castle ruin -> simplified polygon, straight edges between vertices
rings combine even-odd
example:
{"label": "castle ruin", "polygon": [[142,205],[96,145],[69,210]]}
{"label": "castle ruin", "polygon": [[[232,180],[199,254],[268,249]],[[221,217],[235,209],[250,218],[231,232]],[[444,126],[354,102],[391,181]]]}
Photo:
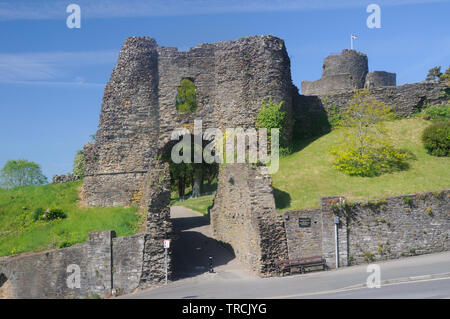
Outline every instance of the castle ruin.
{"label": "castle ruin", "polygon": [[[61,298],[80,297],[92,293],[108,297],[114,289],[126,293],[142,288],[158,285],[164,281],[164,251],[161,240],[170,237],[172,230],[169,207],[170,199],[170,178],[168,164],[161,161],[158,155],[169,147],[172,132],[180,127],[191,130],[195,119],[203,120],[203,128],[253,128],[262,99],[270,97],[277,103],[283,100],[288,117],[287,129],[283,133],[283,139],[291,139],[295,125],[308,132],[318,117],[326,117],[329,107],[345,108],[357,89],[367,88],[373,98],[384,102],[400,115],[410,115],[428,103],[437,104],[442,101],[441,91],[449,88],[441,83],[425,82],[396,86],[396,74],[379,71],[369,72],[367,55],[351,50],[343,50],[341,55],[331,55],[324,60],[321,80],[313,82],[303,81],[301,95],[292,83],[289,58],[283,39],[271,36],[253,36],[230,41],[199,45],[184,53],[172,48],[158,46],[155,40],[147,37],[131,37],[125,41],[110,79],[105,88],[96,142],[85,146],[85,176],[83,181],[82,198],[90,206],[121,206],[138,205],[146,218],[144,234],[116,238],[113,231],[94,232],[89,234],[87,243],[53,251],[0,258],[0,288],[7,287],[6,294],[16,298],[56,297]],[[228,164],[220,167],[217,190],[210,213],[212,233],[217,240],[229,244],[240,261],[259,276],[276,275],[275,260],[323,255],[329,268],[335,266],[336,259],[333,235],[335,213],[326,205],[328,198],[320,198],[320,209],[279,213],[276,209],[270,175],[247,164]],[[449,191],[408,195],[414,202],[414,216],[404,213],[405,203],[401,196],[387,199],[382,214],[392,227],[383,222],[368,226],[379,212],[371,206],[355,205],[354,212],[360,224],[342,217],[339,229],[339,263],[343,266],[350,264],[350,254],[355,257],[354,263],[364,262],[364,253],[358,245],[363,241],[364,250],[373,251],[381,237],[393,243],[390,254],[377,256],[381,258],[399,258],[413,248],[425,252],[449,250]],[[195,85],[198,107],[194,113],[178,113],[176,106],[177,89],[183,79],[190,79]],[[75,291],[66,287],[67,266],[75,263],[82,267],[83,287]],[[299,223],[298,213],[310,220],[310,226],[304,229]],[[425,211],[430,206],[435,216],[435,223]],[[412,231],[405,230],[406,224]]]}
{"label": "castle ruin", "polygon": [[354,50],[345,49],[339,54],[334,54],[325,58],[322,68],[322,78],[316,81],[302,81],[302,94],[307,95],[324,95],[331,92],[337,91],[388,86],[396,86],[396,74],[383,71],[376,71],[369,73],[368,62],[368,56]]}

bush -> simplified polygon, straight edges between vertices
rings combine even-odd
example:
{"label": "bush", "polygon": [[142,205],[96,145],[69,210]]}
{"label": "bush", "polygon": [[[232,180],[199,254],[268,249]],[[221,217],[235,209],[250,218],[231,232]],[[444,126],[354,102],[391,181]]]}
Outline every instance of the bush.
{"label": "bush", "polygon": [[33,211],[32,216],[33,221],[37,221],[37,220],[41,219],[45,212],[43,208],[39,207],[40,208],[37,208]]}
{"label": "bush", "polygon": [[84,154],[83,150],[78,150],[74,159],[73,168],[73,174],[76,175],[80,176],[82,179],[84,176]]}
{"label": "bush", "polygon": [[389,172],[402,170],[408,168],[408,164],[407,161],[409,157],[408,153],[394,149],[393,147],[388,144],[378,144],[374,141],[370,141],[363,152],[356,144],[344,144],[334,148],[330,153],[335,156],[334,165],[335,168],[351,176],[356,176],[371,177],[380,175]]}
{"label": "bush", "polygon": [[450,120],[435,123],[431,125],[425,129],[422,135],[422,139],[424,146],[428,153],[434,156],[449,156],[450,144]]}
{"label": "bush", "polygon": [[273,128],[278,128],[281,134],[285,126],[287,113],[281,109],[284,105],[284,101],[282,101],[278,104],[274,103],[270,97],[267,101],[262,100],[261,103],[262,107],[259,111],[257,116],[256,123],[257,128],[266,128],[268,131],[268,136],[270,136],[270,130]]}
{"label": "bush", "polygon": [[424,112],[424,118],[428,120],[449,120],[450,118],[450,105],[433,105],[435,106],[430,106],[425,109]]}
{"label": "bush", "polygon": [[67,217],[63,210],[58,208],[55,208],[51,209],[47,209],[42,217],[43,220],[48,221],[59,219],[63,219]]}
{"label": "bush", "polygon": [[328,119],[330,124],[333,129],[342,125],[344,120],[344,117],[340,109],[334,104],[327,110],[327,111],[329,115]]}
{"label": "bush", "polygon": [[287,112],[283,110],[284,100],[277,104],[273,102],[272,97],[267,100],[261,100],[262,107],[257,114],[256,123],[256,128],[263,128],[267,129],[267,135],[270,143],[271,141],[271,129],[279,129],[280,139],[279,141],[280,153],[281,156],[289,155],[292,151],[292,147],[286,141],[284,134],[285,126],[286,126]]}

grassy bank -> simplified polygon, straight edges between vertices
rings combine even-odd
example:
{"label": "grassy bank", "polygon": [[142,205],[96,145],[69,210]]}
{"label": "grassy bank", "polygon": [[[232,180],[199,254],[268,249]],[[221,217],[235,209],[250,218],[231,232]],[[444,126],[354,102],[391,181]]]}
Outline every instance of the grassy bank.
{"label": "grassy bank", "polygon": [[180,201],[176,199],[171,201],[171,206],[182,206],[193,210],[205,215],[207,214],[208,206],[209,208],[212,204],[212,200],[213,202],[214,195],[207,195],[209,196],[204,196],[196,198],[185,200],[181,202]]}
{"label": "grassy bank", "polygon": [[[43,186],[32,186],[9,189],[0,189],[0,256],[8,255],[30,251],[38,251],[68,246],[87,241],[87,232],[92,231],[112,229],[116,231],[117,236],[125,236],[138,232],[141,219],[137,214],[137,207],[125,208],[119,207],[103,208],[99,207],[83,208],[79,206],[79,190],[81,186],[81,181],[62,184],[51,184]],[[32,212],[39,207],[44,209],[57,207],[62,209],[68,218],[49,221],[33,221]]]}
{"label": "grassy bank", "polygon": [[317,139],[306,141],[299,145],[296,152],[286,157],[280,159],[280,167],[278,172],[272,176],[277,208],[278,210],[311,208],[318,207],[318,200],[320,196],[343,195],[352,200],[374,199],[422,191],[440,190],[450,188],[450,159],[445,157],[435,157],[427,154],[422,144],[421,137],[422,132],[431,122],[419,118],[412,118],[388,122],[387,127],[390,132],[390,139],[397,148],[408,150],[416,157],[409,161],[410,167],[406,170],[374,177],[363,177],[349,176],[334,169],[332,165],[333,157],[328,153],[332,146],[339,141],[343,130],[335,130]]}

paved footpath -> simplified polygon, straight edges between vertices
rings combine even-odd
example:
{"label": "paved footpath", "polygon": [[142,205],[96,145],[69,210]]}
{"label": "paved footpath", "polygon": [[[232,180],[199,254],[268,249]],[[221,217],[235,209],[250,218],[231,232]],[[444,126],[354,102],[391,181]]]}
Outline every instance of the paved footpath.
{"label": "paved footpath", "polygon": [[[223,298],[227,299],[254,298],[450,298],[450,252],[410,257],[376,263],[380,266],[382,287],[369,289],[364,286],[369,275],[367,271],[367,265],[360,265],[333,270],[309,273],[283,277],[260,278],[251,274],[235,259],[231,253],[211,238],[208,222],[204,216],[182,207],[172,207],[171,213],[179,238],[174,242],[173,251],[176,272],[179,279],[163,287],[151,289],[124,296],[120,298]],[[215,273],[208,273],[207,264],[209,255],[213,255],[216,266],[214,268]]]}

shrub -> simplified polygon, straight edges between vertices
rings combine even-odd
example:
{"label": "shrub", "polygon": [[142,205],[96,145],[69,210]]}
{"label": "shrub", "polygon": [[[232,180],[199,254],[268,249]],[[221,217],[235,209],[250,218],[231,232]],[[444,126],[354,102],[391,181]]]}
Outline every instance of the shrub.
{"label": "shrub", "polygon": [[257,116],[256,123],[257,128],[266,128],[268,131],[268,136],[270,136],[270,130],[273,128],[277,128],[282,132],[285,126],[286,122],[286,117],[287,113],[281,109],[284,104],[284,100],[277,104],[273,102],[272,98],[270,98],[266,101],[262,100],[261,103],[262,107],[259,111]]}
{"label": "shrub", "polygon": [[280,149],[280,155],[284,156],[288,155],[292,152],[292,148],[288,144],[285,139],[283,135],[286,124],[287,112],[282,110],[284,104],[284,100],[277,104],[273,102],[272,97],[267,100],[262,100],[261,103],[262,107],[257,114],[256,123],[256,128],[263,128],[267,129],[267,135],[270,143],[271,141],[271,129],[279,129],[280,137],[279,143]]}
{"label": "shrub", "polygon": [[332,128],[338,127],[342,125],[344,120],[344,117],[341,110],[334,104],[327,110],[328,116],[328,121]]}
{"label": "shrub", "polygon": [[45,212],[43,208],[39,207],[40,208],[37,208],[33,211],[32,216],[33,221],[37,221],[37,220],[41,219]]}
{"label": "shrub", "polygon": [[450,120],[435,123],[431,125],[425,129],[422,135],[422,139],[424,146],[428,153],[434,156],[449,156],[450,144]]}
{"label": "shrub", "polygon": [[428,120],[449,120],[450,118],[450,105],[434,105],[427,107],[424,111],[424,118]]}
{"label": "shrub", "polygon": [[330,153],[335,156],[334,165],[335,168],[351,176],[359,176],[370,177],[377,176],[384,173],[401,170],[408,167],[407,159],[409,158],[408,153],[394,149],[393,147],[386,143],[379,143],[379,141],[371,140],[367,142],[367,144],[363,151],[358,145],[352,144],[342,144],[339,146],[334,148]]}
{"label": "shrub", "polygon": [[73,174],[76,175],[80,176],[82,178],[84,175],[84,154],[83,150],[77,150],[74,160],[73,167]]}
{"label": "shrub", "polygon": [[368,251],[363,253],[364,259],[366,262],[370,263],[374,261],[375,259],[375,257],[373,253]]}
{"label": "shrub", "polygon": [[58,208],[55,208],[51,209],[47,209],[42,217],[43,220],[49,221],[59,219],[63,219],[67,217],[63,210]]}

